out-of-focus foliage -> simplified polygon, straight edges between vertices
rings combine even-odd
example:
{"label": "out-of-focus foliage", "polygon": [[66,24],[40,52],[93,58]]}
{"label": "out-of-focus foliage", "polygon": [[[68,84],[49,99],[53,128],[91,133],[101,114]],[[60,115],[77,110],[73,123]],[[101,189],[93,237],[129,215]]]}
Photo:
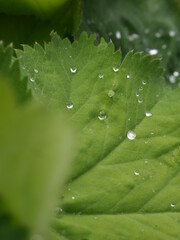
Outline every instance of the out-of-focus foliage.
{"label": "out-of-focus foliage", "polygon": [[174,79],[172,76],[174,71],[180,71],[180,66],[179,62],[180,54],[180,32],[179,28],[180,16],[180,10],[177,6],[177,2],[174,0],[151,0],[147,1],[139,0],[117,0],[111,1],[107,0],[101,1],[92,0],[94,1],[84,0],[83,3],[83,20],[81,26],[80,31],[86,31],[89,33],[97,33],[97,37],[104,37],[108,42],[111,38],[117,49],[120,48],[124,57],[127,53],[127,52],[133,49],[136,51],[144,52],[145,54],[152,53],[149,51],[156,48],[155,57],[162,58],[166,72],[166,76],[167,80],[174,84],[180,80],[179,78]]}
{"label": "out-of-focus foliage", "polygon": [[81,17],[80,10],[80,0],[44,0],[46,1],[40,0],[36,1],[32,0],[26,1],[27,0],[15,1],[5,1],[1,0],[0,3],[0,38],[7,44],[13,42],[14,46],[19,48],[20,44],[24,44],[26,43],[32,45],[36,41],[42,43],[49,40],[49,35],[52,30],[56,31],[63,37],[67,36],[71,38],[76,35],[79,25]]}
{"label": "out-of-focus foliage", "polygon": [[53,212],[57,202],[57,198],[60,197],[61,187],[66,176],[66,171],[73,152],[72,145],[72,134],[68,125],[62,116],[56,113],[50,113],[45,109],[27,101],[26,97],[30,96],[27,90],[26,80],[20,80],[20,75],[19,66],[17,61],[12,61],[12,51],[11,47],[4,49],[1,45],[0,52],[0,145],[0,239],[6,240],[19,239],[26,239],[33,234],[47,234],[49,224],[53,215]]}

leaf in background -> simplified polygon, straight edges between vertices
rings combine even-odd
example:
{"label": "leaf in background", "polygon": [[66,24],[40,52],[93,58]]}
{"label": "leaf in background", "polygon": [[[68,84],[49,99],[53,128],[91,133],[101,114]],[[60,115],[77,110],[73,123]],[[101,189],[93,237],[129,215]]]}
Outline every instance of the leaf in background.
{"label": "leaf in background", "polygon": [[81,0],[63,0],[59,1],[55,0],[51,1],[39,1],[41,0],[35,2],[31,0],[27,1],[0,1],[0,19],[1,23],[0,28],[0,37],[7,45],[12,41],[16,48],[20,48],[20,44],[28,44],[32,45],[36,41],[42,44],[46,41],[48,41],[50,32],[53,30],[57,31],[62,37],[67,36],[71,38],[77,34],[77,33],[81,18],[80,9]]}
{"label": "leaf in background", "polygon": [[[180,90],[164,91],[162,73],[158,60],[154,60],[149,56],[142,57],[139,53],[135,54],[130,52],[121,64],[121,52],[114,53],[113,43],[106,44],[102,38],[98,46],[94,46],[95,36],[87,38],[86,34],[82,34],[78,42],[70,43],[67,39],[61,40],[57,35],[53,35],[52,42],[45,45],[45,49],[36,44],[33,48],[24,45],[24,51],[16,51],[21,63],[23,74],[33,78],[34,82],[28,82],[35,98],[54,109],[66,109],[71,119],[79,126],[80,142],[80,148],[75,160],[71,177],[65,189],[61,216],[53,223],[57,232],[66,239],[73,240],[85,239],[92,240],[108,239],[112,240],[123,239],[178,239],[180,235],[180,194],[178,190],[180,182],[179,172],[180,152],[179,146],[180,132],[179,124],[180,120]],[[38,73],[34,73],[34,69],[38,69]]]}
{"label": "leaf in background", "polygon": [[104,37],[107,42],[111,38],[115,44],[116,48],[121,48],[124,57],[130,50],[134,49],[137,51],[154,54],[162,59],[166,70],[166,75],[167,81],[173,85],[180,80],[179,76],[173,75],[174,72],[180,71],[179,59],[180,53],[180,34],[179,30],[180,12],[174,0],[162,0],[158,1],[154,0],[147,1],[137,0],[129,0],[125,1],[121,0],[109,1],[110,0],[100,1],[93,1],[85,0],[83,3],[83,20],[80,28],[80,32],[85,31],[89,33],[96,32],[100,37]]}

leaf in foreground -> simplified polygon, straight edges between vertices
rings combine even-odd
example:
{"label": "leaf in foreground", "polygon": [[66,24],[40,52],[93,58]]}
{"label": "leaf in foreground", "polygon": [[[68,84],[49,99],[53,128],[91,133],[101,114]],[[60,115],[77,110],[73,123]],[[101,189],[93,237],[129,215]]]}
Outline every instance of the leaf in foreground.
{"label": "leaf in foreground", "polygon": [[180,151],[179,147],[180,131],[179,125],[180,117],[180,88],[172,91],[165,90],[161,67],[158,60],[154,60],[149,56],[142,57],[139,53],[135,54],[130,52],[121,64],[121,52],[114,52],[114,47],[112,43],[106,44],[102,38],[99,46],[94,46],[95,36],[87,38],[86,34],[82,34],[78,42],[70,43],[67,39],[61,40],[57,35],[53,35],[52,42],[45,45],[45,49],[36,44],[33,49],[25,45],[24,51],[18,51],[16,55],[20,58],[23,74],[33,77],[33,82],[29,81],[29,85],[33,92],[34,98],[54,109],[66,109],[69,116],[79,127],[80,147],[73,166],[71,176],[64,192],[63,213],[54,222],[54,226],[57,232],[66,239],[73,240],[85,239],[92,240],[106,239],[110,240],[125,239],[178,239],[180,235],[180,213],[180,195],[179,191],[180,179],[179,171]]}

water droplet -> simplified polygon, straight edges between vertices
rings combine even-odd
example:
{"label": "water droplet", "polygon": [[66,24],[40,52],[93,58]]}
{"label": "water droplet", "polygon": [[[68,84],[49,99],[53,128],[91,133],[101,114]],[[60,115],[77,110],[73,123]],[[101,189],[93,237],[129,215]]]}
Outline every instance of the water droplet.
{"label": "water droplet", "polygon": [[119,70],[118,64],[117,66],[116,64],[113,68],[114,73],[115,72],[118,72]]}
{"label": "water droplet", "polygon": [[99,113],[98,118],[100,121],[101,119],[101,121],[106,119],[106,114],[104,110],[101,110]]}
{"label": "water droplet", "polygon": [[169,205],[173,208],[176,206],[174,205],[176,204],[172,203]]}
{"label": "water droplet", "polygon": [[101,80],[104,76],[102,73],[99,73],[99,77]]}
{"label": "water droplet", "polygon": [[109,90],[108,95],[111,99],[115,94],[116,93],[112,90]]}
{"label": "water droplet", "polygon": [[63,210],[62,208],[56,208],[55,210],[55,214],[56,216],[60,216],[62,214]]}
{"label": "water droplet", "polygon": [[174,75],[170,75],[172,76],[169,76],[169,82],[173,84],[176,83],[176,77]]}
{"label": "water droplet", "polygon": [[175,71],[174,70],[173,74],[176,78],[177,77],[179,76],[179,72]]}
{"label": "water droplet", "polygon": [[150,31],[147,27],[144,31],[145,34],[149,34]]}
{"label": "water droplet", "polygon": [[131,78],[130,77],[130,75],[127,75],[127,79]]}
{"label": "water droplet", "polygon": [[147,163],[148,165],[148,160],[147,159],[144,161],[146,165]]}
{"label": "water droplet", "polygon": [[66,104],[67,109],[72,109],[73,107],[73,103],[70,101],[69,100]]}
{"label": "water droplet", "polygon": [[33,70],[35,71],[33,72],[38,73],[38,70],[36,69]]}
{"label": "water droplet", "polygon": [[139,35],[135,33],[131,34],[133,35],[128,35],[128,39],[131,43],[132,42],[139,38]]}
{"label": "water droplet", "polygon": [[70,55],[69,58],[72,58],[72,55]]}
{"label": "water droplet", "polygon": [[120,31],[116,31],[116,37],[117,39],[121,39],[121,32]]}
{"label": "water droplet", "polygon": [[143,80],[142,83],[144,85],[146,85],[147,84],[145,80]]}
{"label": "water droplet", "polygon": [[156,49],[150,49],[149,52],[149,54],[153,56],[153,55],[157,55],[158,54],[158,50]]}
{"label": "water droplet", "polygon": [[30,79],[31,82],[35,82],[35,80],[32,76]]}
{"label": "water droplet", "polygon": [[138,101],[138,103],[141,103],[139,104],[143,103],[143,99],[141,98],[139,98]]}
{"label": "water droplet", "polygon": [[135,176],[139,176],[139,172],[138,171],[134,171]]}
{"label": "water droplet", "polygon": [[172,31],[169,31],[169,36],[171,37],[175,37],[176,36],[176,32],[174,30],[170,30]]}
{"label": "water droplet", "polygon": [[77,72],[77,68],[75,67],[71,67],[70,69],[71,73],[76,73]]}
{"label": "water droplet", "polygon": [[155,35],[156,38],[161,38],[162,37],[162,33],[160,32],[156,32]]}
{"label": "water droplet", "polygon": [[150,112],[146,112],[145,116],[146,114],[146,117],[151,117],[152,115],[152,113]]}
{"label": "water droplet", "polygon": [[139,93],[136,93],[136,97],[139,97]]}
{"label": "water droplet", "polygon": [[75,198],[76,197],[72,196],[72,200],[75,200]]}
{"label": "water droplet", "polygon": [[140,85],[139,91],[142,91],[143,89],[142,85],[141,87]]}
{"label": "water droplet", "polygon": [[129,140],[134,140],[136,137],[136,133],[134,131],[130,130],[129,132],[128,130],[127,137]]}

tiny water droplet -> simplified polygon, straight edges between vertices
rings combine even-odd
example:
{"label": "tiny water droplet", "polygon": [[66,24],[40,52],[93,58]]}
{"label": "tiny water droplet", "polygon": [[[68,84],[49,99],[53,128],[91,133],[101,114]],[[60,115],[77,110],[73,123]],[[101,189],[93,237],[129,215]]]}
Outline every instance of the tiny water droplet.
{"label": "tiny water droplet", "polygon": [[131,43],[132,42],[139,38],[139,35],[135,33],[134,33],[130,35],[128,35],[128,39]]}
{"label": "tiny water droplet", "polygon": [[169,205],[173,208],[176,206],[174,205],[176,204],[172,203]]}
{"label": "tiny water droplet", "polygon": [[150,32],[150,31],[147,27],[144,31],[145,34],[149,34]]}
{"label": "tiny water droplet", "polygon": [[98,118],[100,121],[101,119],[101,121],[106,119],[106,114],[104,110],[101,110],[99,113]]}
{"label": "tiny water droplet", "polygon": [[146,85],[147,84],[145,80],[143,80],[142,83],[144,85]]}
{"label": "tiny water droplet", "polygon": [[31,82],[35,82],[35,80],[32,76],[30,79]]}
{"label": "tiny water droplet", "polygon": [[115,94],[116,93],[112,90],[109,90],[108,95],[111,99]]}
{"label": "tiny water droplet", "polygon": [[149,52],[149,54],[153,56],[153,55],[157,55],[158,54],[158,50],[156,49],[150,49]]}
{"label": "tiny water droplet", "polygon": [[38,69],[34,69],[34,72],[37,73],[38,73]]}
{"label": "tiny water droplet", "polygon": [[130,75],[127,75],[127,79],[131,78],[130,77]]}
{"label": "tiny water droplet", "polygon": [[136,97],[139,97],[139,93],[136,93]]}
{"label": "tiny water droplet", "polygon": [[171,37],[175,37],[176,36],[176,32],[174,30],[170,30],[172,31],[169,31],[169,36]]}
{"label": "tiny water droplet", "polygon": [[75,200],[75,198],[76,197],[72,196],[72,200]]}
{"label": "tiny water droplet", "polygon": [[73,103],[70,101],[69,100],[66,104],[67,109],[72,109],[73,107]]}
{"label": "tiny water droplet", "polygon": [[130,130],[129,132],[128,130],[127,137],[128,139],[132,141],[133,140],[136,138],[136,133],[134,131]]}
{"label": "tiny water droplet", "polygon": [[152,113],[150,112],[146,112],[145,116],[146,114],[146,117],[151,117],[152,115]]}
{"label": "tiny water droplet", "polygon": [[167,45],[165,44],[164,45],[163,43],[162,48],[164,51],[167,47]]}
{"label": "tiny water droplet", "polygon": [[100,75],[98,75],[100,79],[101,79],[105,76],[101,73],[98,74]]}
{"label": "tiny water droplet", "polygon": [[116,37],[117,39],[121,39],[121,32],[120,31],[116,31]]}
{"label": "tiny water droplet", "polygon": [[148,162],[147,158],[144,162],[145,162],[146,165]]}
{"label": "tiny water droplet", "polygon": [[143,89],[142,85],[141,87],[140,85],[139,91],[142,91]]}
{"label": "tiny water droplet", "polygon": [[162,33],[160,32],[156,32],[155,35],[156,38],[161,38],[162,37]]}
{"label": "tiny water droplet", "polygon": [[119,70],[118,64],[117,66],[116,64],[113,68],[114,73],[115,72],[118,72]]}
{"label": "tiny water droplet", "polygon": [[139,104],[143,103],[143,99],[141,98],[139,98],[138,101],[138,103],[141,103]]}
{"label": "tiny water droplet", "polygon": [[58,216],[62,214],[63,210],[62,208],[56,208],[55,211],[55,215]]}
{"label": "tiny water droplet", "polygon": [[135,176],[139,176],[139,172],[138,171],[134,171]]}
{"label": "tiny water droplet", "polygon": [[77,68],[75,67],[71,67],[70,69],[71,73],[76,73],[77,72]]}

